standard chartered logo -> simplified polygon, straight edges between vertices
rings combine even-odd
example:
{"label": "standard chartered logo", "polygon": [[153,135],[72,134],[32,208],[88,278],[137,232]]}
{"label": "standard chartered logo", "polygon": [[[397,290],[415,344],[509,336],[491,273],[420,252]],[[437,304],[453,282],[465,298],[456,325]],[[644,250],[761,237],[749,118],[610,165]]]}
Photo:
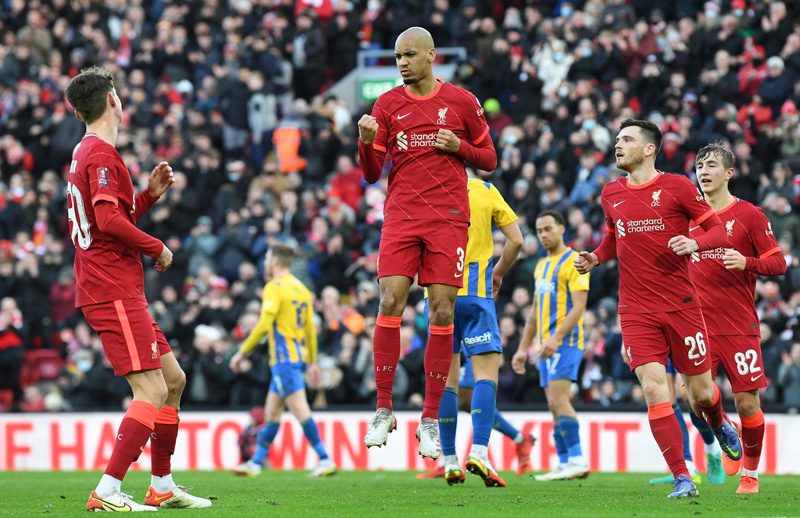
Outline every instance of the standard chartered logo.
{"label": "standard chartered logo", "polygon": [[407,137],[404,131],[400,131],[397,135],[397,145],[400,150],[407,150],[408,148],[408,142]]}
{"label": "standard chartered logo", "polygon": [[404,131],[400,131],[397,135],[397,147],[401,150],[406,151],[409,147],[431,147],[435,146],[437,133],[431,133],[427,134],[417,133],[406,134]]}
{"label": "standard chartered logo", "polygon": [[629,233],[657,231],[662,231],[666,229],[662,218],[652,218],[654,219],[632,220],[624,223],[621,219],[616,221],[616,230],[619,237],[624,237]]}

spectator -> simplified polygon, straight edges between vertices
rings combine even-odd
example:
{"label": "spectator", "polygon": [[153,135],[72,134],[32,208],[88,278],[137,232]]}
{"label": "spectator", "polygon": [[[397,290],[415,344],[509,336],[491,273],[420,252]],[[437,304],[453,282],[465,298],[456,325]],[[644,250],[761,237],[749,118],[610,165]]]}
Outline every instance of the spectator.
{"label": "spectator", "polygon": [[782,388],[783,394],[783,401],[786,406],[800,408],[800,343],[793,343],[789,351],[783,351],[781,354],[781,363],[777,370],[775,377],[775,383]]}

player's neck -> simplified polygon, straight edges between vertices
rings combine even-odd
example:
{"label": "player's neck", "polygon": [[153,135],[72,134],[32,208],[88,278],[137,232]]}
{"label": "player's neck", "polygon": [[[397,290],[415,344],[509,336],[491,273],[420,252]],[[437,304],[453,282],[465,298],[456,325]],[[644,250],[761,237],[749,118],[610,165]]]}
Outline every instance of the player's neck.
{"label": "player's neck", "polygon": [[559,246],[554,249],[550,250],[548,250],[548,256],[551,257],[555,257],[559,256],[565,252],[567,250],[567,246],[562,242]]}
{"label": "player's neck", "polygon": [[438,85],[434,75],[432,74],[422,78],[414,84],[408,85],[408,91],[413,95],[419,97],[424,97],[433,93]]}
{"label": "player's neck", "polygon": [[118,134],[118,125],[114,124],[109,120],[104,117],[96,121],[86,127],[86,133],[95,135],[112,146],[115,146]]}
{"label": "player's neck", "polygon": [[726,189],[721,189],[717,192],[705,194],[705,199],[714,211],[719,211],[725,208],[735,201],[735,197]]}
{"label": "player's neck", "polygon": [[287,268],[281,268],[275,267],[274,269],[273,267],[273,272],[272,279],[274,279],[282,277],[290,273],[289,269]]}
{"label": "player's neck", "polygon": [[653,164],[643,164],[629,171],[628,178],[628,182],[632,185],[642,185],[650,181],[659,174]]}

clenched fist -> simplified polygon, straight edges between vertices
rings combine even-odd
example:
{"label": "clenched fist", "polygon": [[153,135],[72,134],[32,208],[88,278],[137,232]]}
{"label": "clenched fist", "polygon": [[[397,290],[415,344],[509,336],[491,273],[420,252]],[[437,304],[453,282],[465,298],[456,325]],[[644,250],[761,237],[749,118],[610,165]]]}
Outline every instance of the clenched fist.
{"label": "clenched fist", "polygon": [[359,137],[362,142],[367,145],[371,145],[375,138],[379,127],[376,118],[370,115],[364,114],[358,122]]}

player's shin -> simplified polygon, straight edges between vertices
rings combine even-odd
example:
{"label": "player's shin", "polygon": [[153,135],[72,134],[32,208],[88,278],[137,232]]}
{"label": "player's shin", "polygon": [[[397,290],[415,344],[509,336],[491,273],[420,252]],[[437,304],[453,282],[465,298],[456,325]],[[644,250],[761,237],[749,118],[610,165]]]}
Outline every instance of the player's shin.
{"label": "player's shin", "polygon": [[673,412],[681,429],[683,441],[683,452],[684,458],[687,462],[692,462],[693,460],[691,452],[688,430],[684,418],[682,411],[679,405],[677,403],[672,405]]}
{"label": "player's shin", "polygon": [[746,475],[757,479],[758,467],[762,450],[762,446],[765,430],[765,422],[763,412],[759,409],[754,415],[747,417],[741,416],[742,428],[742,441],[744,453],[743,461],[743,465]]}
{"label": "player's shin", "polygon": [[446,326],[429,325],[429,336],[424,359],[424,368],[426,376],[426,389],[422,415],[422,418],[437,419],[440,401],[445,388],[452,358],[453,324]]}
{"label": "player's shin", "polygon": [[165,405],[163,405],[157,416],[151,438],[151,486],[157,491],[161,493],[171,490],[175,485],[171,475],[171,457],[174,453],[179,424],[178,409]]}
{"label": "player's shin", "polygon": [[325,447],[320,438],[317,426],[313,418],[310,418],[303,423],[302,424],[302,429],[309,443],[314,449],[321,461],[329,458]]}
{"label": "player's shin", "polygon": [[385,408],[392,411],[392,390],[396,369],[400,354],[400,329],[401,317],[392,317],[379,314],[377,318],[373,343],[373,351],[375,374],[375,380],[377,392],[377,408]]}
{"label": "player's shin", "polygon": [[712,385],[713,394],[711,402],[707,404],[703,404],[696,400],[695,401],[695,405],[705,414],[707,423],[714,430],[718,429],[723,426],[724,416],[724,411],[722,407],[721,395],[718,387],[712,382],[711,387]]}
{"label": "player's shin", "polygon": [[262,465],[269,452],[269,448],[275,437],[276,436],[280,426],[280,422],[267,422],[259,434],[256,450],[253,456],[250,460],[257,465]]}
{"label": "player's shin", "polygon": [[455,439],[456,435],[458,411],[457,388],[446,387],[441,399],[438,415],[440,439],[441,439],[442,451],[445,456],[456,455]]}
{"label": "player's shin", "polygon": [[683,457],[682,439],[680,427],[669,402],[666,402],[648,406],[648,417],[652,433],[675,479],[681,475],[691,478]]}
{"label": "player's shin", "polygon": [[494,422],[494,415],[496,403],[496,385],[494,381],[484,379],[476,381],[473,393],[472,406],[473,441],[472,453],[477,454],[482,459],[488,459],[487,447]]}
{"label": "player's shin", "polygon": [[137,460],[151,435],[158,415],[158,409],[153,404],[138,400],[134,400],[130,405],[119,427],[113,451],[102,479],[96,490],[99,496],[109,495],[114,489],[119,489],[119,483],[124,477],[131,464]]}

